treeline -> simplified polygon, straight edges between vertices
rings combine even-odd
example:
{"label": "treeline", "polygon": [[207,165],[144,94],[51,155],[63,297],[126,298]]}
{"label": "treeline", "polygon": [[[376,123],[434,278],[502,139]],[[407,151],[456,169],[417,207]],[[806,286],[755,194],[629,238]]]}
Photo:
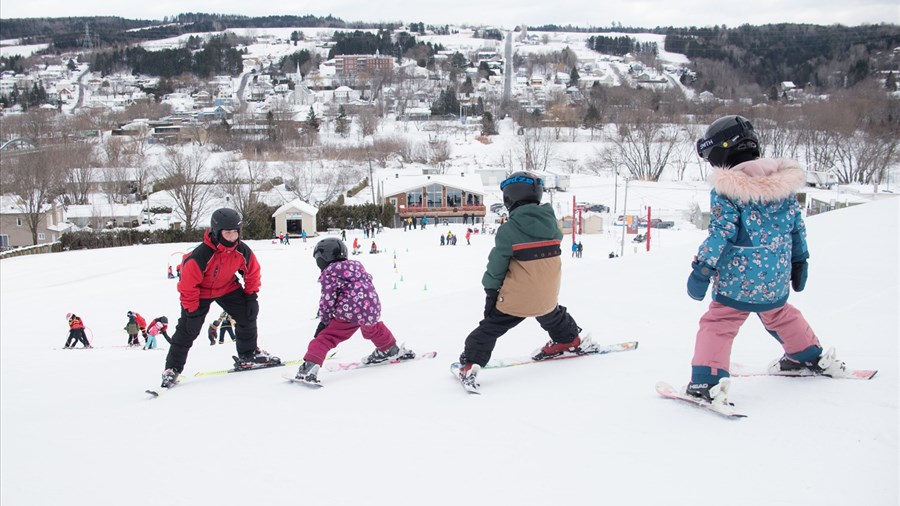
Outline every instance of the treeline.
{"label": "treeline", "polygon": [[760,26],[745,25],[735,28],[718,27],[702,28],[670,28],[666,34],[665,51],[684,54],[694,62],[701,73],[709,63],[724,65],[738,75],[753,81],[764,89],[784,81],[792,81],[801,86],[807,84],[824,88],[852,86],[880,68],[873,68],[872,63],[889,62],[891,50],[900,44],[900,28],[896,25],[869,25],[849,27],[839,25],[825,26],[798,24],[777,24]]}
{"label": "treeline", "polygon": [[556,32],[593,33],[620,32],[618,33],[644,33],[665,34],[669,28],[665,27],[661,27],[651,28],[624,26],[619,23],[612,23],[611,27],[583,27],[579,26],[550,24],[537,26],[531,26],[527,27],[527,31]]}
{"label": "treeline", "polygon": [[[375,34],[358,30],[351,32],[340,32],[333,34],[334,45],[329,52],[328,59],[338,55],[367,54],[379,54],[397,57],[408,54],[415,54],[417,61],[432,58],[438,51],[445,50],[441,44],[423,43],[417,41],[416,37],[405,31],[397,34],[395,43],[391,30],[381,29]],[[426,63],[420,62],[421,66]]]}
{"label": "treeline", "polygon": [[134,47],[94,53],[91,64],[92,69],[106,75],[119,71],[126,70],[134,74],[154,75],[166,78],[188,73],[204,78],[215,75],[239,75],[243,69],[242,53],[235,48],[229,36],[225,35],[210,38],[200,51],[193,51],[188,47],[176,49],[167,49],[156,51],[149,51],[141,47]]}
{"label": "treeline", "polygon": [[658,48],[656,42],[641,42],[631,37],[625,36],[612,37],[600,36],[592,36],[587,39],[586,46],[589,48],[604,54],[623,56],[630,53],[635,54],[647,54],[658,55]]}
{"label": "treeline", "polygon": [[368,223],[378,223],[383,226],[391,226],[394,213],[394,206],[390,204],[370,204],[347,206],[338,203],[323,206],[318,209],[316,226],[318,231],[326,231],[330,229],[342,229],[359,228]]}
{"label": "treeline", "polygon": [[4,19],[0,26],[0,39],[19,38],[28,41],[46,41],[55,36],[61,36],[65,34],[76,34],[75,37],[83,36],[85,24],[89,24],[92,31],[113,32],[119,32],[152,25],[156,21],[133,19],[127,19],[119,17],[68,17],[64,18],[22,18]]}

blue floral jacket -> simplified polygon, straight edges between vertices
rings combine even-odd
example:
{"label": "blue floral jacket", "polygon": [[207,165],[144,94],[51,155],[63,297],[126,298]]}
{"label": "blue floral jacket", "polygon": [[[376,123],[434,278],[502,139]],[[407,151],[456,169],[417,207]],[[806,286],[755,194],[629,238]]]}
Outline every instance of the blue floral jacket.
{"label": "blue floral jacket", "polygon": [[759,159],[742,163],[730,169],[715,168],[711,180],[712,188],[709,234],[697,252],[697,261],[717,270],[717,274],[713,279],[713,300],[727,306],[746,311],[760,312],[782,307],[789,296],[791,264],[808,258],[805,227],[800,206],[794,195],[795,190],[805,185],[805,173],[796,162],[787,160]]}

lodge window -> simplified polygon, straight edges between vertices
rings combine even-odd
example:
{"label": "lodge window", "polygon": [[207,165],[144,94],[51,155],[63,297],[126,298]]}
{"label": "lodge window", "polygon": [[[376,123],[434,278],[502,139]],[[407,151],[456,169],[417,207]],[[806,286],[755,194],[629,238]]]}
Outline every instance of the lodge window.
{"label": "lodge window", "polygon": [[436,207],[442,207],[442,187],[436,184],[432,184],[426,188],[427,196],[427,207],[431,208]]}
{"label": "lodge window", "polygon": [[413,193],[407,193],[407,205],[413,207],[417,207],[422,206],[422,202],[423,200],[421,191]]}
{"label": "lodge window", "polygon": [[462,204],[462,191],[457,189],[449,188],[447,190],[447,207],[460,207]]}

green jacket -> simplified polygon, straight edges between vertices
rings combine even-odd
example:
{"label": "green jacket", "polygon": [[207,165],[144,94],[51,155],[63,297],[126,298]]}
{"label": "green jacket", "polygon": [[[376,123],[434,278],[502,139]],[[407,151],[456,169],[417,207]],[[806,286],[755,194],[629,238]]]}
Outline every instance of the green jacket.
{"label": "green jacket", "polygon": [[553,310],[557,305],[561,279],[561,244],[562,234],[550,204],[527,204],[512,210],[508,221],[499,227],[496,234],[494,247],[489,254],[487,268],[482,280],[483,286],[488,289],[499,289],[497,309],[507,314],[520,317],[541,316]]}

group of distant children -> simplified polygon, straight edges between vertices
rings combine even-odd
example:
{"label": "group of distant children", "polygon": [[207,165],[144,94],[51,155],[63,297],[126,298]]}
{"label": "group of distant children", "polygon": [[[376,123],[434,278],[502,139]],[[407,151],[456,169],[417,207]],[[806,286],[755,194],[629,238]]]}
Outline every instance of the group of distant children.
{"label": "group of distant children", "polygon": [[[167,333],[168,325],[168,318],[164,315],[152,320],[148,326],[145,319],[139,313],[132,311],[127,311],[127,322],[124,329],[128,336],[127,347],[137,347],[141,346],[139,335],[144,339],[143,349],[157,349],[156,337],[161,334],[170,343],[171,339]],[[85,333],[86,326],[81,318],[73,313],[68,313],[66,316],[69,327],[69,333],[64,348],[73,348],[80,342],[84,348],[93,348]]]}
{"label": "group of distant children", "polygon": [[[729,384],[731,345],[745,319],[754,312],[784,349],[784,355],[770,365],[770,371],[801,371],[825,375],[839,374],[845,367],[832,350],[825,351],[799,310],[786,302],[791,288],[798,293],[804,289],[808,273],[806,231],[795,191],[806,183],[803,171],[796,162],[761,158],[758,138],[750,121],[740,116],[726,116],[711,124],[697,146],[698,155],[713,165],[709,234],[693,260],[687,286],[689,297],[703,301],[712,283],[712,301],[699,323],[691,369],[691,379],[683,392],[704,402],[724,403]],[[459,380],[468,387],[477,388],[476,375],[488,364],[498,338],[529,317],[534,317],[551,339],[531,355],[536,361],[569,353],[582,353],[595,345],[558,299],[561,283],[561,233],[551,204],[542,204],[543,182],[535,173],[515,172],[499,184],[508,216],[498,229],[482,280],[485,296],[484,312],[476,328],[465,338],[458,369]],[[257,347],[257,318],[259,311],[260,266],[250,247],[240,240],[241,218],[232,208],[216,210],[202,244],[185,257],[183,275],[179,285],[181,313],[167,357],[161,387],[174,387],[213,301],[227,313],[218,319],[219,343],[223,342],[223,321],[237,330],[232,336],[237,348],[236,368],[265,367],[282,364],[281,360]],[[415,352],[398,345],[395,337],[381,319],[381,303],[370,274],[360,262],[349,259],[346,243],[331,236],[318,242],[312,255],[320,271],[319,321],[295,378],[301,382],[319,383],[317,374],[329,351],[358,331],[376,347],[362,362],[369,364],[415,357]],[[70,339],[83,339],[83,324],[72,314]],[[129,343],[136,327],[129,312]],[[581,248],[573,244],[573,255],[580,256]],[[233,275],[243,271],[243,284]],[[360,246],[355,238],[353,248],[355,255]],[[415,229],[413,218],[405,223]]]}

